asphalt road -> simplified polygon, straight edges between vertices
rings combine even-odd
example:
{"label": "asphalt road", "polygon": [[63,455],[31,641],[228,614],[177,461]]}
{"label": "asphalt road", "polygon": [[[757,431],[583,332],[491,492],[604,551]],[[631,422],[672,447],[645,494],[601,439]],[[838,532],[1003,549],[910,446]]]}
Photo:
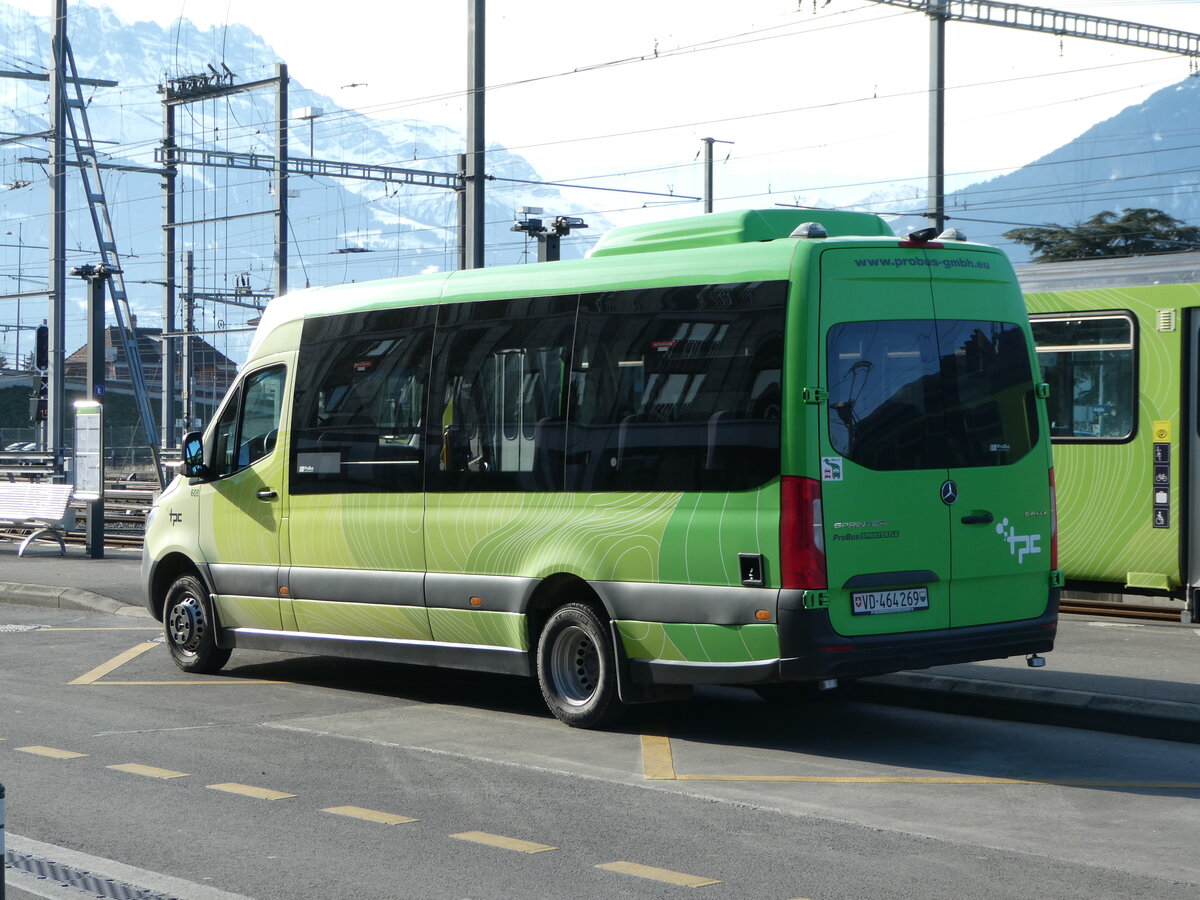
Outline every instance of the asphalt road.
{"label": "asphalt road", "polygon": [[[691,702],[642,708],[618,729],[607,732],[572,731],[548,716],[533,684],[520,679],[239,651],[221,676],[186,676],[173,667],[152,622],[97,613],[0,604],[0,783],[6,784],[9,849],[105,875],[169,896],[283,898],[673,897],[834,898],[1179,898],[1196,896],[1200,878],[1191,838],[1200,828],[1200,747],[1189,744],[852,702],[777,709],[738,689],[707,689]],[[10,900],[24,891],[64,890],[9,870]]]}

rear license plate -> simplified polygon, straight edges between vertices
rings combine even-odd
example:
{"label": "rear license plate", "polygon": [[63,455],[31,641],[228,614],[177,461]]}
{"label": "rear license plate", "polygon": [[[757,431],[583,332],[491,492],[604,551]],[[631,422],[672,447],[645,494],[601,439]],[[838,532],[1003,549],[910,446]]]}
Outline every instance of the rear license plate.
{"label": "rear license plate", "polygon": [[924,587],[917,587],[908,589],[860,592],[852,593],[852,613],[858,615],[897,613],[928,609],[929,605],[928,589]]}

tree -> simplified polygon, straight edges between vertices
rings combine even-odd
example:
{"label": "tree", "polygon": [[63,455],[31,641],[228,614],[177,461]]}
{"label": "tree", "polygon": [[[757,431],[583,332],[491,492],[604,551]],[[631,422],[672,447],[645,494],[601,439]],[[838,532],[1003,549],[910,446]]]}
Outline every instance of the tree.
{"label": "tree", "polygon": [[1200,248],[1200,227],[1188,225],[1155,208],[1124,209],[1119,217],[1111,211],[1100,212],[1084,223],[1069,227],[1053,224],[1042,227],[1024,227],[1004,232],[1005,239],[1031,247],[1033,263],[1134,256]]}

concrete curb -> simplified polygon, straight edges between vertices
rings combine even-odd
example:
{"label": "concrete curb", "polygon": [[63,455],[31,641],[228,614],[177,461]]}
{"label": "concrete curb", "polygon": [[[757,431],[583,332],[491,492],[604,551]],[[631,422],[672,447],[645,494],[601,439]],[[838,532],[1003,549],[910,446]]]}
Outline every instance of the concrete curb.
{"label": "concrete curb", "polygon": [[898,673],[862,680],[857,686],[855,698],[865,701],[1006,720],[1052,725],[1190,743],[1200,743],[1200,705],[1176,701],[1145,698],[922,673]]}
{"label": "concrete curb", "polygon": [[147,610],[141,607],[128,605],[112,598],[81,589],[70,587],[59,587],[0,582],[0,602],[10,602],[24,605],[97,612],[139,618],[152,618]]}

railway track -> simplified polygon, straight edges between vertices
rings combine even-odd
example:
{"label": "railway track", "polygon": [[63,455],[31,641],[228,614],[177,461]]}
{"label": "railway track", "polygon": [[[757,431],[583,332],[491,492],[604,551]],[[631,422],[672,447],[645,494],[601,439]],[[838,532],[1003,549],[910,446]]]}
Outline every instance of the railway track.
{"label": "railway track", "polygon": [[1168,621],[1179,622],[1183,610],[1182,606],[1137,605],[1117,602],[1078,600],[1073,599],[1060,601],[1060,612],[1065,613],[1118,618],[1159,621]]}

